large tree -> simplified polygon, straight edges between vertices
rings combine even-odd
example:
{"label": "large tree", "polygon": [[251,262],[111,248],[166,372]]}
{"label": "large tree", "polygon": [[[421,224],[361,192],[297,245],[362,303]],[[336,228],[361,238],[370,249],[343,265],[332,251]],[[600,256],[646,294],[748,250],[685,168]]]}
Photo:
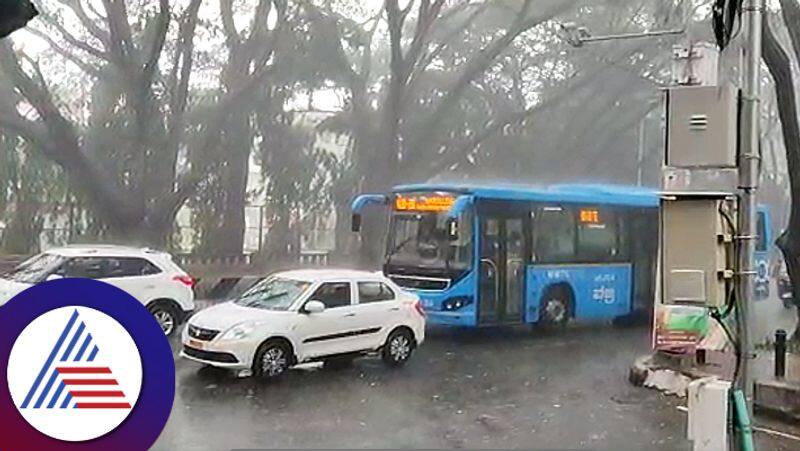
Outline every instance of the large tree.
{"label": "large tree", "polygon": [[[781,44],[775,32],[775,18],[771,27],[765,20],[764,27],[763,57],[774,82],[785,150],[792,202],[787,227],[778,239],[777,244],[783,253],[787,269],[794,291],[794,298],[798,314],[798,325],[794,335],[794,341],[800,341],[800,297],[797,290],[800,285],[800,201],[800,138],[800,126],[798,119],[796,88],[792,71],[792,59]],[[782,18],[789,36],[790,45],[796,61],[800,61],[800,5],[797,0],[780,0]]]}
{"label": "large tree", "polygon": [[[293,52],[297,47],[290,38],[302,36],[298,26],[302,2],[262,0],[253,5],[229,0],[204,5],[201,0],[169,2],[106,0],[96,3],[73,0],[49,0],[44,6],[41,22],[30,31],[49,45],[36,59],[6,43],[0,50],[0,66],[20,96],[4,104],[0,116],[0,127],[21,137],[43,156],[60,166],[99,220],[102,229],[113,238],[163,245],[168,241],[178,209],[190,198],[198,200],[193,206],[207,213],[199,237],[210,252],[232,254],[242,252],[249,157],[255,146],[255,112],[274,83],[274,74],[285,59],[277,56],[278,51]],[[54,86],[64,82],[64,73],[40,67],[57,59],[66,61],[90,83],[88,102],[76,111],[67,107]],[[213,19],[202,19],[201,10],[212,13]],[[19,111],[34,110],[25,116]]]}
{"label": "large tree", "polygon": [[[348,218],[346,203],[354,191],[386,192],[395,182],[422,181],[437,177],[478,176],[533,181],[545,176],[583,175],[596,161],[635,161],[636,130],[643,115],[658,106],[658,86],[664,82],[669,52],[663,52],[664,40],[637,41],[572,50],[557,37],[558,22],[578,20],[599,32],[635,31],[683,25],[682,1],[664,2],[655,6],[634,0],[594,2],[574,1],[535,2],[531,1],[496,2],[434,1],[385,2],[381,11],[367,11],[358,25],[334,8],[320,7],[320,13],[329,19],[328,27],[318,32],[330,35],[329,41],[342,44],[330,54],[339,59],[349,96],[343,119],[331,125],[347,129],[352,136],[355,179],[345,179],[336,191],[337,217]],[[373,214],[365,217],[362,248],[366,258],[374,261],[382,228]],[[613,178],[637,173],[626,163],[593,171],[593,177]],[[576,167],[564,171],[564,152],[581,157],[569,159]],[[591,149],[592,159],[583,158]],[[575,121],[576,127],[564,126]]]}
{"label": "large tree", "polygon": [[[42,155],[62,168],[74,186],[90,200],[93,211],[112,235],[134,237],[144,241],[162,243],[170,231],[174,214],[199,181],[196,173],[176,181],[177,158],[191,72],[191,55],[200,0],[193,0],[179,12],[165,0],[156,5],[129,4],[120,0],[104,0],[102,13],[79,1],[62,0],[49,2],[37,27],[30,30],[50,45],[50,50],[72,63],[93,83],[89,119],[82,120],[84,111],[68,111],[51,88],[59,74],[44,73],[39,61],[14,48],[10,42],[4,42],[0,48],[0,66],[20,96],[19,102],[3,105],[0,111],[0,127],[15,133],[31,144]],[[169,56],[165,46],[173,14],[177,16],[179,27]],[[173,63],[165,74],[158,69],[163,57]],[[34,111],[26,115],[20,113],[23,106],[30,106]]]}

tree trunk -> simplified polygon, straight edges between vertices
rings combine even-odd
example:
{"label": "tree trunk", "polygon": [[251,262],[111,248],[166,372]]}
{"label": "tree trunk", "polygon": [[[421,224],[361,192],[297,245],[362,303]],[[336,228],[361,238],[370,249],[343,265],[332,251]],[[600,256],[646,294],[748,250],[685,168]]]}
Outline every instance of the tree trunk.
{"label": "tree trunk", "polygon": [[347,263],[353,258],[353,233],[351,229],[351,213],[350,204],[352,195],[350,190],[341,189],[334,192],[333,201],[336,218],[334,235],[335,245],[334,258],[337,262],[340,261]]}
{"label": "tree trunk", "polygon": [[208,231],[214,241],[213,248],[217,253],[224,255],[234,255],[243,253],[245,219],[246,193],[250,154],[252,141],[249,139],[251,132],[249,125],[249,108],[243,106],[241,110],[236,112],[230,116],[222,146],[219,150],[224,150],[225,156],[223,165],[220,169],[222,173],[220,189],[224,192],[222,208],[218,213],[221,217],[221,225],[217,230]]}
{"label": "tree trunk", "polygon": [[[401,150],[400,141],[400,132],[401,106],[405,85],[397,80],[393,74],[383,113],[383,122],[379,141],[380,147],[371,151],[369,162],[371,163],[365,178],[365,191],[372,193],[389,194],[395,182],[398,172],[398,161]],[[384,245],[384,239],[386,224],[385,215],[369,215],[362,223],[362,239],[360,251],[360,262],[362,266],[369,267],[379,263]]]}
{"label": "tree trunk", "polygon": [[[800,297],[797,292],[800,287],[800,127],[797,117],[797,105],[791,70],[791,60],[774,35],[768,23],[764,21],[764,35],[763,54],[764,60],[773,78],[778,102],[778,108],[785,148],[789,175],[792,201],[789,220],[786,228],[776,242],[783,254],[793,289],[794,301],[796,306],[800,309]],[[800,321],[791,339],[800,343]]]}

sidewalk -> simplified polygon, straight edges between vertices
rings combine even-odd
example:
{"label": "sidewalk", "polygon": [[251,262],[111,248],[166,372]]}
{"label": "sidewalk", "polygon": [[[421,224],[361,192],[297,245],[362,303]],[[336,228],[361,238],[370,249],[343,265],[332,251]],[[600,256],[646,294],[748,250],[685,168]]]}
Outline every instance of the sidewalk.
{"label": "sidewalk", "polygon": [[754,398],[755,409],[759,412],[785,419],[796,423],[800,422],[800,355],[792,353],[787,353],[786,362],[786,373],[785,378],[777,379],[774,374],[774,352],[769,349],[758,353],[754,367],[754,377],[755,381]]}
{"label": "sidewalk", "polygon": [[[686,387],[691,379],[715,376],[725,380],[731,380],[735,370],[735,356],[730,352],[708,352],[705,364],[701,365],[696,362],[693,356],[673,356],[660,353],[638,360],[631,369],[630,381],[636,385],[643,385],[681,396],[685,396]],[[774,351],[770,349],[762,349],[757,352],[757,356],[751,364],[751,376],[755,382],[754,403],[758,412],[770,415],[797,424],[800,420],[800,355],[787,352],[786,363],[786,377],[779,380],[774,376]]]}

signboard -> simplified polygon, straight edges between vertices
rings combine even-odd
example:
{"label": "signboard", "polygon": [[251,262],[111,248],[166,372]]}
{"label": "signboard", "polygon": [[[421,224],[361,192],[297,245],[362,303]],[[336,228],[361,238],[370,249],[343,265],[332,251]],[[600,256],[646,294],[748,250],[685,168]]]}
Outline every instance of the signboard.
{"label": "signboard", "polygon": [[397,211],[418,212],[445,212],[450,210],[455,202],[455,198],[453,195],[441,193],[432,193],[428,194],[396,194],[393,208]]}
{"label": "signboard", "polygon": [[599,211],[596,209],[581,209],[579,213],[579,219],[581,223],[586,224],[599,224],[601,223],[599,215]]}
{"label": "signboard", "polygon": [[707,309],[702,307],[675,305],[660,305],[656,310],[655,333],[655,350],[683,353],[694,353],[710,329],[710,319]]}

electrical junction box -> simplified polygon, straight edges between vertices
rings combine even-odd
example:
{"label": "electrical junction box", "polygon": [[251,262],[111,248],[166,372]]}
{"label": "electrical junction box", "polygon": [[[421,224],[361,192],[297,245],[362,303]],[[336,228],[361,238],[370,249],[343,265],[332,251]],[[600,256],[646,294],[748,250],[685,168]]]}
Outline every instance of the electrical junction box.
{"label": "electrical junction box", "polygon": [[665,193],[661,201],[661,283],[662,303],[670,305],[689,305],[718,307],[726,304],[727,294],[732,287],[734,271],[734,239],[736,219],[735,206],[735,196],[729,193],[697,192]]}
{"label": "electrical junction box", "polygon": [[708,42],[693,42],[688,44],[681,44],[673,46],[672,63],[671,72],[673,85],[693,85],[714,86],[718,84],[719,66],[720,52],[715,44]]}
{"label": "electrical junction box", "polygon": [[738,118],[738,91],[732,84],[723,86],[685,86],[666,89],[667,119],[667,131],[665,163],[668,168],[731,168],[737,166]]}
{"label": "electrical junction box", "polygon": [[728,419],[730,392],[731,385],[729,381],[724,381],[713,378],[704,378],[690,382],[687,389],[688,416],[687,427],[687,438],[693,442],[693,451],[728,451]]}

